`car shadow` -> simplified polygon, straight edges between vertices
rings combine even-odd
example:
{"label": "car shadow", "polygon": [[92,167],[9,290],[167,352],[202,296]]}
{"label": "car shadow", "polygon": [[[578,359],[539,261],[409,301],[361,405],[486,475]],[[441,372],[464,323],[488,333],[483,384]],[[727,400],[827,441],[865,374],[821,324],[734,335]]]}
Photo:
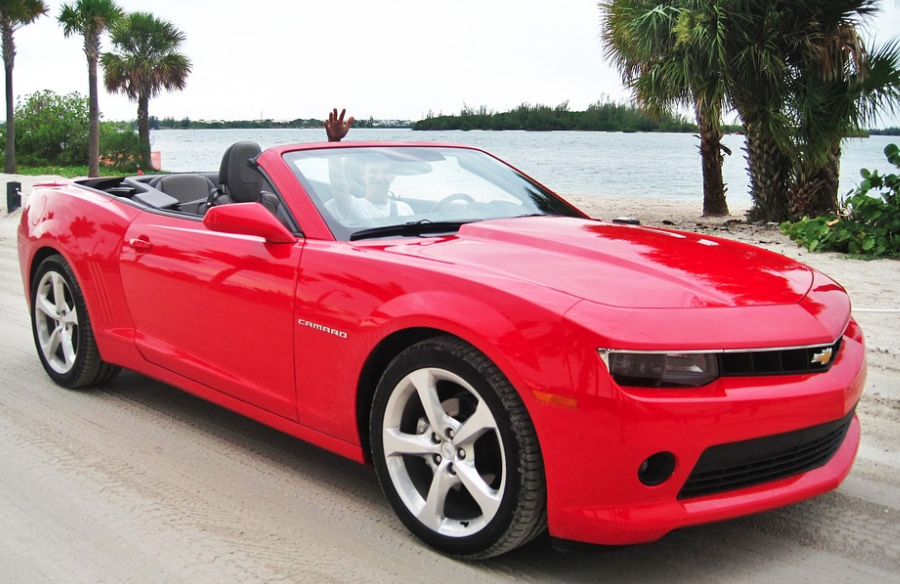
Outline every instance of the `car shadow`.
{"label": "car shadow", "polygon": [[323,485],[373,501],[380,501],[382,495],[373,470],[368,466],[362,465],[258,422],[169,385],[126,370],[100,391],[112,399],[120,399],[152,409],[166,417],[228,441],[245,452],[276,462],[280,466],[302,475],[310,481],[320,480]]}

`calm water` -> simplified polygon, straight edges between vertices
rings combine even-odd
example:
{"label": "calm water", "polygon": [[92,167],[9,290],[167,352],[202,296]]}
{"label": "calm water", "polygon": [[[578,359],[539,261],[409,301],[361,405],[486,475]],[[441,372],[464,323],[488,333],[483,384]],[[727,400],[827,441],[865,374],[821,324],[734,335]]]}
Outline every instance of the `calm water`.
{"label": "calm water", "polygon": [[[375,140],[460,143],[480,147],[500,157],[561,194],[578,195],[671,198],[702,201],[702,181],[697,137],[690,134],[635,134],[588,132],[498,132],[470,131],[414,132],[410,130],[353,129],[350,136],[356,140]],[[172,171],[216,171],[226,147],[237,140],[257,141],[263,148],[281,144],[321,141],[325,139],[324,130],[272,130],[169,130],[153,132],[151,136],[153,150],[161,151],[163,168]],[[882,154],[886,144],[900,142],[898,137],[876,136],[871,138],[849,140],[844,144],[840,192],[844,194],[858,185],[860,167],[884,172],[892,170]],[[725,136],[724,144],[734,152],[725,161],[724,174],[728,189],[728,201],[737,205],[750,205],[743,135]]]}

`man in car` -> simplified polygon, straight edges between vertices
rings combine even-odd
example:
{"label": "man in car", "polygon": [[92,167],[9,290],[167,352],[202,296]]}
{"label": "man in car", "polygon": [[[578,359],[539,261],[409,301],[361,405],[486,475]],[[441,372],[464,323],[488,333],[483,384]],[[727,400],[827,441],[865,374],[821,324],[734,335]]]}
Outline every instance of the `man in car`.
{"label": "man in car", "polygon": [[[354,196],[348,184],[346,165],[335,157],[329,161],[329,169],[333,198],[326,203],[326,209],[337,219],[345,224],[363,224],[372,219],[413,215],[414,211],[408,204],[393,199],[390,194],[390,187],[395,177],[391,170],[389,161],[374,160],[365,162],[362,171],[362,182],[364,186],[364,197]],[[335,108],[324,123],[328,140],[332,142],[338,142],[347,135],[354,119],[351,115],[345,122],[346,109],[342,109],[339,115]]]}

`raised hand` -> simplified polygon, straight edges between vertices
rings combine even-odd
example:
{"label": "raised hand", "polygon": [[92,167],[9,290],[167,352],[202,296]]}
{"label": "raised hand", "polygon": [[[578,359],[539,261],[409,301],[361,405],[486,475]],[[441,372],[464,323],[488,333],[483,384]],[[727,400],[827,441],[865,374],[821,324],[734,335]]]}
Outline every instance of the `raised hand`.
{"label": "raised hand", "polygon": [[339,142],[346,136],[354,120],[352,116],[345,120],[346,109],[342,109],[339,115],[337,108],[330,112],[328,118],[324,123],[324,125],[329,142]]}

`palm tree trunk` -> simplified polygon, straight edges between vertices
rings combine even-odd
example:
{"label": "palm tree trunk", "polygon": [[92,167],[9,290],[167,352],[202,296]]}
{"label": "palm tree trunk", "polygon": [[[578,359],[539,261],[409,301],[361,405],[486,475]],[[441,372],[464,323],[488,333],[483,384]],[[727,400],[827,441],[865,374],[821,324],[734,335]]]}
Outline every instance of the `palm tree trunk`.
{"label": "palm tree trunk", "polygon": [[788,193],[788,219],[792,221],[798,220],[803,217],[821,217],[835,212],[838,208],[839,171],[840,163],[840,141],[829,145],[825,161],[821,162],[807,162],[806,166],[798,165],[792,176],[791,183]]}
{"label": "palm tree trunk", "polygon": [[696,116],[697,118],[700,137],[700,148],[703,182],[703,216],[725,216],[729,214],[726,198],[726,190],[722,172],[723,159],[721,139],[722,133],[719,124],[703,113],[698,111]]}
{"label": "palm tree trunk", "polygon": [[802,216],[819,217],[835,212],[838,208],[838,198],[840,165],[841,151],[839,141],[830,146],[826,161],[818,170],[815,175],[818,182],[818,186],[807,208],[803,210]]}
{"label": "palm tree trunk", "polygon": [[88,177],[99,177],[99,136],[100,132],[99,121],[99,101],[97,72],[99,55],[99,33],[92,39],[89,34],[85,34],[85,52],[88,60],[89,76],[89,129],[88,152]]}
{"label": "palm tree trunk", "polygon": [[4,26],[2,32],[2,49],[5,72],[6,123],[5,150],[5,173],[12,174],[16,172],[15,128],[13,80],[13,71],[15,55],[15,47],[12,28]]}
{"label": "palm tree trunk", "polygon": [[138,133],[140,142],[141,156],[139,163],[142,169],[149,169],[151,165],[150,140],[149,137],[149,91],[145,91],[140,94],[138,100]]}
{"label": "palm tree trunk", "polygon": [[89,131],[88,154],[88,173],[89,177],[95,177],[99,176],[99,136],[100,132],[99,123],[98,87],[97,68],[97,60],[96,58],[89,61]]}
{"label": "palm tree trunk", "polygon": [[833,143],[828,154],[828,161],[822,170],[822,177],[826,184],[826,188],[823,192],[823,198],[821,202],[825,208],[827,212],[832,212],[837,210],[839,206],[838,200],[840,175],[840,166],[842,153],[840,141]]}
{"label": "palm tree trunk", "polygon": [[787,196],[790,164],[788,159],[771,135],[762,131],[752,122],[745,121],[744,125],[750,181],[750,192],[753,204],[748,216],[751,221],[781,222],[788,219]]}

